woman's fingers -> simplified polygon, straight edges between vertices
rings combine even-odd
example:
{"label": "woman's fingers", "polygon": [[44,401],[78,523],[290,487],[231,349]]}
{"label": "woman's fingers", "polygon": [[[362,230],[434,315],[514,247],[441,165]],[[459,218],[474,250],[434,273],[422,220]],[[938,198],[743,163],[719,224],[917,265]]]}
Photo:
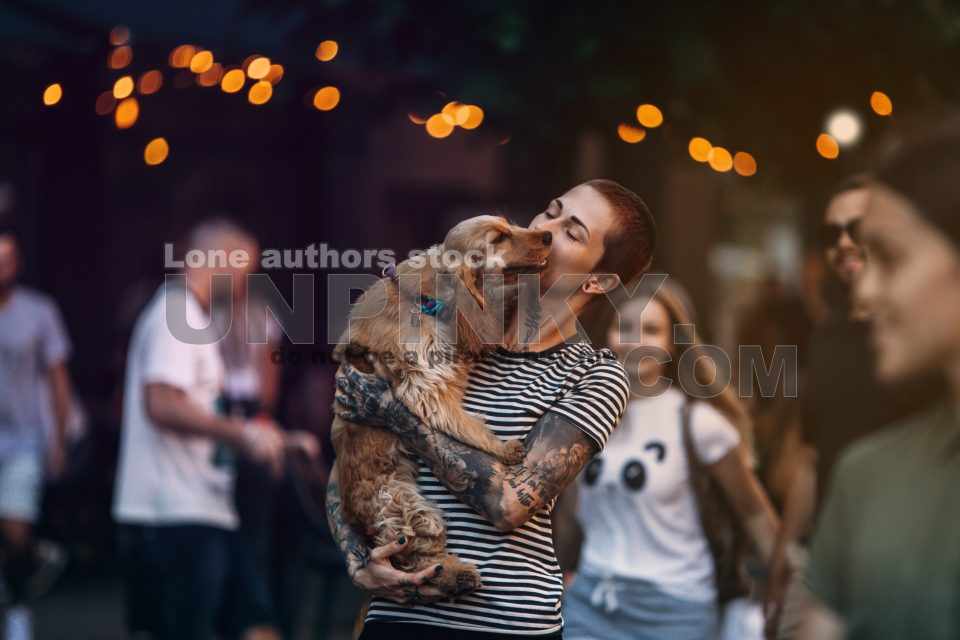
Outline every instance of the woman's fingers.
{"label": "woman's fingers", "polygon": [[391,372],[379,358],[372,358],[372,365],[377,376],[384,379],[392,386],[396,382]]}
{"label": "woman's fingers", "polygon": [[414,584],[419,585],[423,584],[427,581],[440,575],[443,571],[443,567],[440,563],[435,565],[432,565],[416,573],[412,574],[411,578]]}
{"label": "woman's fingers", "polygon": [[383,560],[387,559],[403,550],[409,543],[410,538],[402,536],[395,541],[375,548],[371,550],[370,555],[371,560]]}

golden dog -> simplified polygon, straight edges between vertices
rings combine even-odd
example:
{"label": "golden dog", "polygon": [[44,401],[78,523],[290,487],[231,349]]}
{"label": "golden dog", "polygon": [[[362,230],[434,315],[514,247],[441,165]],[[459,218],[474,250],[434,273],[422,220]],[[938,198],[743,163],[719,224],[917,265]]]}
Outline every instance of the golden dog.
{"label": "golden dog", "polygon": [[[487,429],[482,418],[466,412],[461,405],[472,363],[503,342],[503,323],[516,306],[519,272],[537,272],[545,265],[551,242],[550,233],[518,227],[497,216],[478,216],[454,226],[442,244],[430,248],[425,256],[412,257],[397,266],[395,276],[383,278],[367,289],[351,310],[350,325],[333,355],[337,361],[349,360],[353,365],[368,372],[372,370],[366,356],[378,357],[394,374],[396,396],[427,426],[494,456],[506,464],[517,464],[524,455],[522,441],[503,441]],[[332,428],[332,441],[336,452],[345,520],[375,546],[391,543],[403,535],[412,540],[402,552],[392,557],[393,566],[402,571],[419,571],[433,564],[443,564],[443,572],[429,582],[451,598],[480,588],[480,576],[475,566],[447,553],[445,524],[441,512],[416,490],[417,464],[395,435],[382,428],[359,425],[336,418]],[[445,267],[444,256],[477,257],[473,262],[463,259],[454,267]]]}

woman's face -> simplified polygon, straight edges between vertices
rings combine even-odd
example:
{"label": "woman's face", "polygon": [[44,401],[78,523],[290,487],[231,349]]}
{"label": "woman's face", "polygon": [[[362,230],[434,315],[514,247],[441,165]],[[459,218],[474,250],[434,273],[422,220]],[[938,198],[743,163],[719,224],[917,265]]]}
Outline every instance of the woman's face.
{"label": "woman's face", "polygon": [[[606,197],[588,185],[582,184],[550,202],[545,210],[532,220],[529,228],[552,232],[552,243],[546,266],[541,275],[541,291],[549,290],[564,274],[589,274],[603,255],[605,237],[615,225],[615,216],[612,208]],[[571,282],[571,287],[560,287],[571,291],[579,286],[578,282]]]}
{"label": "woman's face", "polygon": [[[608,330],[608,342],[620,361],[628,364],[628,374],[633,378],[643,380],[660,375],[665,366],[656,360],[664,360],[667,355],[672,355],[672,330],[669,313],[661,302],[655,299],[633,299],[620,310],[619,323],[616,317]],[[644,357],[638,360],[636,355],[628,359],[629,354],[639,347],[643,347],[648,355],[657,357]]]}
{"label": "woman's face", "polygon": [[867,258],[862,276],[857,280],[854,292],[858,303],[864,305],[872,315],[872,337],[877,356],[877,376],[884,381],[898,381],[940,369],[957,362],[960,357],[960,254],[947,238],[923,219],[910,202],[897,193],[881,185],[871,187],[868,209],[862,224],[862,235]]}

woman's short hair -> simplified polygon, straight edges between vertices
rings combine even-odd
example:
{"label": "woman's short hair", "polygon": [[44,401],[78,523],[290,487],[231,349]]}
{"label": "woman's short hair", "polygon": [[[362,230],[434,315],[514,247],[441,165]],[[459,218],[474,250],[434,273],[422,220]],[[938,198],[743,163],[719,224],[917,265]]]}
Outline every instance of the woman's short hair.
{"label": "woman's short hair", "polygon": [[656,226],[652,213],[644,201],[636,193],[617,182],[607,179],[595,179],[584,183],[593,188],[606,198],[613,210],[616,222],[615,229],[612,233],[608,233],[604,240],[604,252],[593,273],[616,274],[624,285],[632,282],[650,268],[656,246],[657,237]]}

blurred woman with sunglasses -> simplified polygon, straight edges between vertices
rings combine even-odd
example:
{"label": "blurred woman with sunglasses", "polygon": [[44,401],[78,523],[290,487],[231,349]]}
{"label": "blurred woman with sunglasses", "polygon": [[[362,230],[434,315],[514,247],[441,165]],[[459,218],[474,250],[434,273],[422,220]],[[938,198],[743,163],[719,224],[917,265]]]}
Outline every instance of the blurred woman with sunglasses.
{"label": "blurred woman with sunglasses", "polygon": [[948,395],[925,410],[853,445],[836,466],[828,497],[815,534],[808,583],[816,599],[800,636],[806,640],[914,638],[941,640],[960,638],[960,503],[955,492],[960,483],[960,170],[960,120],[953,120],[902,148],[869,183],[866,210],[860,229],[867,263],[855,284],[855,299],[871,317],[871,341],[876,353],[876,373],[885,384],[920,379],[934,371],[948,379]]}

